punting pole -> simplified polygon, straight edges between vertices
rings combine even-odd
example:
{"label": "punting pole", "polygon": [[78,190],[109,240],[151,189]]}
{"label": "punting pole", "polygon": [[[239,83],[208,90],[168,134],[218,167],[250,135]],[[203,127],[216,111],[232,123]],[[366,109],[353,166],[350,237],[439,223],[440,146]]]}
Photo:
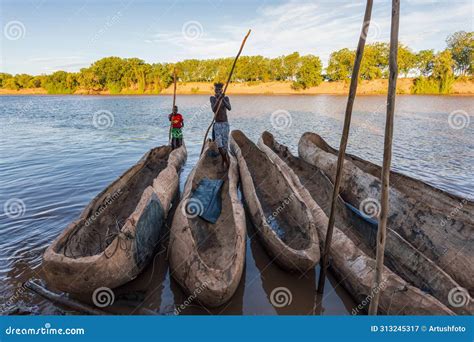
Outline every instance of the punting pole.
{"label": "punting pole", "polygon": [[329,265],[329,255],[335,220],[335,211],[337,199],[339,193],[346,148],[348,140],[353,106],[357,89],[359,72],[367,35],[369,28],[371,17],[373,2],[373,0],[367,0],[364,18],[356,53],[354,66],[352,71],[349,94],[346,108],[343,128],[338,155],[337,168],[335,181],[332,196],[331,207],[323,253],[322,258],[322,262],[318,284],[318,291],[321,295],[324,291],[324,286],[327,269]]}
{"label": "punting pole", "polygon": [[[176,103],[176,96],[177,84],[176,67],[173,72],[174,91],[173,98],[172,113],[174,108],[174,107]],[[172,122],[170,122],[169,133],[169,144],[171,144],[171,138]]]}
{"label": "punting pole", "polygon": [[216,114],[219,110],[222,104],[222,100],[225,95],[227,88],[229,84],[235,68],[238,59],[242,51],[247,39],[251,32],[250,28],[248,32],[242,42],[239,50],[238,53],[233,62],[233,64],[228,77],[227,81],[223,90],[222,98],[218,103],[216,111],[214,114],[213,119],[211,123],[207,129],[204,137],[202,146],[200,154],[202,154],[204,150],[205,143],[210,130],[214,123],[215,122]]}
{"label": "punting pole", "polygon": [[400,10],[400,0],[392,0],[391,34],[390,39],[389,70],[389,79],[387,101],[387,106],[385,130],[382,175],[381,211],[379,219],[377,236],[376,265],[374,277],[371,292],[373,296],[369,306],[369,315],[376,315],[377,313],[382,281],[386,235],[386,227],[389,210],[389,180],[391,163],[392,151],[393,132],[396,91],[396,86],[398,74],[398,66],[397,62],[398,56],[399,16]]}

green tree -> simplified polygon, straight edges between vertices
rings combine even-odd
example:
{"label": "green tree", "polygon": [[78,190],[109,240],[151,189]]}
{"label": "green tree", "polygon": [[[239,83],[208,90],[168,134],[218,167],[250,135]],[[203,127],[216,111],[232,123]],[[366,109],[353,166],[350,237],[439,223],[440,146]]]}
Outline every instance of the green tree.
{"label": "green tree", "polygon": [[322,64],[320,58],[316,56],[312,55],[307,55],[300,58],[300,64],[298,70],[296,74],[296,80],[294,84],[296,88],[300,87],[304,89],[315,86],[319,85],[322,81]]}
{"label": "green tree", "polygon": [[157,63],[151,65],[151,69],[147,75],[147,82],[154,93],[160,93],[164,89],[168,87],[173,81],[171,69],[175,68],[170,65]]}
{"label": "green tree", "polygon": [[453,67],[455,63],[450,50],[444,50],[437,55],[434,62],[432,76],[435,79],[439,82],[439,92],[442,94],[447,94],[450,92],[452,84],[454,80]]}
{"label": "green tree", "polygon": [[419,71],[420,75],[426,77],[431,75],[433,68],[433,67],[435,56],[434,50],[421,50],[416,54],[415,59],[415,68]]}
{"label": "green tree", "polygon": [[176,63],[176,67],[179,72],[179,76],[180,80],[184,82],[199,81],[203,80],[203,67],[206,61],[202,61],[195,59],[189,59]]}
{"label": "green tree", "polygon": [[283,81],[285,77],[284,72],[284,70],[283,57],[278,57],[269,60],[269,71],[270,79],[274,81]]}
{"label": "green tree", "polygon": [[330,80],[335,81],[349,79],[351,76],[354,64],[355,55],[354,52],[346,48],[334,52],[330,54],[328,66],[326,71],[327,75]]}
{"label": "green tree", "polygon": [[399,72],[405,77],[407,77],[410,72],[416,67],[416,55],[407,47],[402,44],[400,44],[398,50],[398,62]]}
{"label": "green tree", "polygon": [[387,76],[388,69],[388,65],[389,45],[386,43],[374,43],[366,46],[365,48],[360,70],[359,76],[361,79],[370,80],[381,78],[383,76]]}
{"label": "green tree", "polygon": [[68,73],[64,71],[58,71],[48,76],[45,82],[44,87],[50,94],[73,94],[79,84],[77,77],[78,75],[74,73]]}
{"label": "green tree", "polygon": [[296,79],[296,72],[297,72],[300,60],[300,56],[298,52],[295,52],[291,54],[286,56],[283,56],[283,80],[290,80],[295,81]]}
{"label": "green tree", "polygon": [[120,85],[124,77],[126,61],[124,59],[117,57],[107,57],[99,60],[95,62],[91,65],[90,70],[93,74],[93,78],[101,91],[107,89],[107,84],[116,84]]}
{"label": "green tree", "polygon": [[446,94],[450,93],[454,78],[453,68],[455,63],[452,57],[450,49],[447,49],[434,56],[432,63],[432,71],[431,76],[427,77],[423,75],[414,80],[414,83],[411,91],[416,94]]}
{"label": "green tree", "polygon": [[473,74],[474,64],[474,32],[458,31],[449,36],[446,40],[448,47],[451,51],[453,59],[455,63],[455,70],[459,75]]}
{"label": "green tree", "polygon": [[101,87],[95,74],[91,69],[92,68],[82,68],[79,73],[78,77],[78,81],[80,85],[80,87],[86,90],[97,91],[101,90]]}
{"label": "green tree", "polygon": [[122,61],[123,64],[121,69],[122,77],[119,79],[110,79],[107,83],[109,90],[113,88],[116,93],[121,91],[121,87],[124,87],[134,89],[140,93],[144,92],[146,88],[146,74],[151,72],[151,66],[140,59],[136,58],[130,58]]}
{"label": "green tree", "polygon": [[18,74],[14,76],[15,80],[18,85],[20,89],[25,88],[27,88],[29,83],[33,77],[31,75],[25,74]]}
{"label": "green tree", "polygon": [[29,82],[27,86],[29,88],[40,88],[46,83],[47,77],[48,76],[41,75],[39,76],[34,76]]}
{"label": "green tree", "polygon": [[235,74],[235,79],[242,82],[247,81],[266,81],[270,79],[269,64],[269,60],[261,56],[243,56],[239,61],[236,67]]}
{"label": "green tree", "polygon": [[14,77],[10,74],[6,73],[0,73],[0,88],[5,88],[5,84],[7,80],[12,78]]}
{"label": "green tree", "polygon": [[16,81],[14,77],[12,77],[5,80],[4,79],[3,88],[4,88],[12,90],[19,90],[20,88]]}
{"label": "green tree", "polygon": [[213,82],[226,82],[233,60],[232,58],[221,58],[223,59],[218,59],[216,60],[211,64],[215,71],[214,75]]}

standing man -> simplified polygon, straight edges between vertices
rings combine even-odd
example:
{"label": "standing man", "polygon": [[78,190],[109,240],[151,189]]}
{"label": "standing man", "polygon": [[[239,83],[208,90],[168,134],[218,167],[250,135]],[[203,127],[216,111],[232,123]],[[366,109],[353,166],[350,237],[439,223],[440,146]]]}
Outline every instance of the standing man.
{"label": "standing man", "polygon": [[174,106],[171,114],[169,114],[169,120],[171,123],[171,135],[172,139],[171,141],[172,149],[176,149],[182,145],[182,139],[183,137],[182,128],[184,125],[183,117],[182,116],[178,111],[178,107]]}
{"label": "standing man", "polygon": [[[212,110],[215,116],[215,122],[213,126],[213,131],[212,133],[213,139],[217,144],[218,148],[223,160],[224,167],[229,167],[229,161],[227,153],[228,145],[228,140],[230,129],[227,116],[227,110],[231,110],[231,105],[228,97],[223,94],[223,83],[214,83],[215,95],[210,97],[210,101]],[[219,102],[222,102],[220,106],[218,111]]]}

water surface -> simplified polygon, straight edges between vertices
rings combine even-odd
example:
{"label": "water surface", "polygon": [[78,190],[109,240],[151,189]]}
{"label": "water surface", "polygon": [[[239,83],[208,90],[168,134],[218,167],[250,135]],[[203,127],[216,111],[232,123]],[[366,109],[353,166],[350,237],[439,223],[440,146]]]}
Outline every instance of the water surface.
{"label": "water surface", "polygon": [[[0,309],[6,312],[48,314],[68,312],[25,290],[21,285],[27,279],[41,277],[41,255],[54,238],[79,214],[92,198],[139,159],[150,148],[167,143],[168,131],[167,115],[172,99],[167,96],[134,97],[28,96],[3,96],[0,100]],[[460,111],[472,115],[474,97],[397,96],[392,168],[452,193],[465,196],[474,195],[474,130],[471,115],[465,128],[455,129],[448,119],[451,112]],[[183,314],[349,314],[355,304],[334,279],[329,278],[321,305],[315,297],[317,269],[301,275],[287,273],[271,262],[249,222],[245,273],[236,294],[228,304],[221,308],[209,310],[195,303],[184,309]],[[268,130],[295,152],[302,132],[313,131],[321,135],[334,147],[338,147],[346,100],[346,96],[230,96],[233,108],[229,115],[232,128],[242,130],[255,142],[263,130]],[[170,276],[165,252],[155,256],[154,261],[138,279],[117,290],[117,298],[112,310],[121,313],[142,313],[141,307],[162,314],[170,314],[187,298]],[[348,151],[380,165],[383,155],[384,105],[386,96],[364,96],[356,99]],[[211,119],[208,96],[178,96],[178,104],[185,121],[185,138],[188,150],[188,160],[181,175],[181,187],[198,157],[204,132]],[[271,292],[280,287],[288,288],[292,296],[291,305],[280,307],[271,303]],[[25,203],[17,217],[8,216],[3,209],[8,204]]]}

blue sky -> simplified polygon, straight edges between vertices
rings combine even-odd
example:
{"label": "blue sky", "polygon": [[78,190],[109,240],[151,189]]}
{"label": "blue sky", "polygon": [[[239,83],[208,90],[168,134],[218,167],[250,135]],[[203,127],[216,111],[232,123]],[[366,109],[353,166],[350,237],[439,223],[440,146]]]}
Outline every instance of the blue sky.
{"label": "blue sky", "polygon": [[[260,0],[157,0],[153,1],[135,0],[88,1],[84,0],[0,0],[2,4],[0,17],[2,30],[0,72],[37,74],[48,73],[58,70],[76,71],[105,56],[137,57],[149,62],[171,62],[189,58],[210,58],[231,56],[235,54],[248,28],[253,30],[243,54],[253,55],[257,54],[272,57],[297,51],[303,54],[311,53],[320,56],[326,66],[330,52],[344,47],[355,48],[363,16],[365,1],[312,1],[282,0],[278,1]],[[433,48],[440,51],[445,48],[445,39],[448,34],[460,30],[473,31],[474,0],[456,1],[401,0],[400,40],[415,50]],[[388,41],[390,22],[390,1],[376,0],[374,4],[373,22],[367,38],[369,42]]]}

